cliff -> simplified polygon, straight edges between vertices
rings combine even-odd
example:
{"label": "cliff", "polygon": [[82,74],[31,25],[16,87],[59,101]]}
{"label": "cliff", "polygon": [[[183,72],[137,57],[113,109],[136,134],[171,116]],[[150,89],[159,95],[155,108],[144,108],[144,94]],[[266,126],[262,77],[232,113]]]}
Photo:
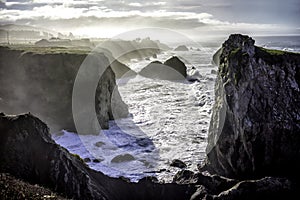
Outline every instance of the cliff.
{"label": "cliff", "polygon": [[228,40],[223,43],[222,47],[214,57],[215,62],[219,65],[219,69],[215,87],[215,102],[209,130],[207,152],[207,160],[206,167],[211,173],[215,173],[228,177],[240,179],[253,178],[268,176],[288,177],[294,180],[300,177],[299,169],[300,163],[300,54],[265,49],[254,45],[255,41],[250,37],[236,34],[230,36]]}
{"label": "cliff", "polygon": [[[76,131],[73,118],[72,107],[72,96],[73,88],[76,76],[79,69],[89,54],[85,51],[73,49],[60,48],[16,47],[0,47],[0,110],[10,114],[21,113],[30,111],[49,124],[52,132],[64,129],[72,131]],[[98,120],[101,128],[108,128],[108,120],[113,118],[111,110],[111,98],[113,89],[115,88],[119,109],[123,112],[117,116],[126,117],[128,113],[127,107],[123,102],[118,92],[114,74],[109,65],[108,59],[103,54],[99,53],[92,56],[93,62],[89,62],[98,70],[99,74],[95,77],[99,83],[97,87],[94,102],[95,106],[91,112],[97,112]],[[87,73],[85,79],[89,80],[91,74]],[[84,104],[77,106],[84,108]],[[99,103],[99,99],[103,100],[104,102]]]}

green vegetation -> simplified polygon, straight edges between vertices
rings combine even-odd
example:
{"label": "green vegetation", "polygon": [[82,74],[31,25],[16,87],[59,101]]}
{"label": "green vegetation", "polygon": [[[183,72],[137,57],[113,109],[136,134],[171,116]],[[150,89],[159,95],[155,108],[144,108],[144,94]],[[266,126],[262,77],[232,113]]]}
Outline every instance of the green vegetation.
{"label": "green vegetation", "polygon": [[266,49],[262,47],[257,47],[261,50],[264,51],[269,54],[272,55],[283,55],[287,53],[291,53],[289,52],[278,50],[270,49]]}
{"label": "green vegetation", "polygon": [[85,163],[83,159],[77,154],[74,154],[70,153],[71,155],[75,157],[83,163]]}
{"label": "green vegetation", "polygon": [[241,50],[241,48],[237,48],[235,49],[232,51],[231,51],[229,56],[230,58],[238,54]]}

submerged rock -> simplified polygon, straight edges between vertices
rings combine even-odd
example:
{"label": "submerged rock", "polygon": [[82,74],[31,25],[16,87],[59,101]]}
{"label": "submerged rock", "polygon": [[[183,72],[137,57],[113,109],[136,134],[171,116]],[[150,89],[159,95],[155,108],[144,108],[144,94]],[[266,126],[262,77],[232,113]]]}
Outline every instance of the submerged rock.
{"label": "submerged rock", "polygon": [[140,75],[148,78],[166,80],[181,80],[186,78],[187,76],[187,69],[185,65],[178,57],[174,56],[167,60],[163,63],[159,61],[154,61],[149,64],[145,67],[139,72]]}
{"label": "submerged rock", "polygon": [[[92,119],[82,118],[90,123],[100,123],[101,128],[108,128],[108,121],[114,117],[111,110],[112,106],[111,98],[114,90],[114,96],[118,106],[114,106],[121,113],[117,117],[127,117],[128,113],[127,107],[120,97],[116,84],[115,75],[111,69],[107,57],[100,53],[89,54],[85,51],[75,50],[71,50],[63,48],[52,48],[50,49],[41,47],[33,49],[27,48],[26,50],[4,47],[0,47],[0,85],[5,86],[0,88],[0,110],[10,114],[21,113],[30,111],[38,116],[49,124],[52,133],[64,129],[71,131],[76,131],[74,120],[72,113],[72,93],[74,93],[74,85],[76,76],[79,69],[87,56],[91,56],[89,62],[93,67],[95,72],[88,72],[81,75],[86,81],[82,83],[82,90],[78,96],[81,98],[88,98],[86,94],[88,89],[84,86],[91,83],[90,80],[94,78],[100,83],[95,85],[96,89],[96,93],[90,101],[85,101],[79,105],[75,105],[77,110],[81,112],[97,112],[97,117],[96,122]],[[88,103],[97,105],[91,105],[90,110],[85,109]]]}
{"label": "submerged rock", "polygon": [[208,171],[228,177],[239,178],[237,179],[271,176],[299,177],[300,159],[300,125],[299,121],[300,105],[300,54],[290,53],[281,51],[264,49],[260,47],[254,46],[254,40],[247,36],[237,34],[231,35],[227,41],[223,43],[222,47],[217,53],[214,60],[219,66],[218,76],[216,82],[215,103],[209,130],[207,151],[207,162],[206,164]]}
{"label": "submerged rock", "polygon": [[118,163],[132,161],[136,159],[131,155],[129,154],[121,154],[123,155],[118,155],[114,157],[111,161],[113,163]]}

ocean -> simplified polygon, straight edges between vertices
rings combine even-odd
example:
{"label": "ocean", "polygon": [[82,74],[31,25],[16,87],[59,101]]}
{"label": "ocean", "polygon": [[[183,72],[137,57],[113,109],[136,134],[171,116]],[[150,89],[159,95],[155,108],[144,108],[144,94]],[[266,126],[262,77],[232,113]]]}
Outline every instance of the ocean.
{"label": "ocean", "polygon": [[[158,60],[162,62],[173,56],[177,56],[185,62],[189,76],[199,81],[191,82],[186,80],[176,81],[159,80],[146,78],[138,75],[134,78],[117,80],[119,91],[124,101],[129,107],[130,116],[128,118],[111,121],[109,130],[104,130],[98,135],[88,135],[80,136],[75,133],[64,131],[59,134],[53,134],[53,139],[72,153],[80,155],[91,168],[113,177],[125,177],[134,182],[146,176],[153,176],[164,182],[171,182],[173,176],[181,169],[169,166],[173,159],[178,159],[184,162],[188,170],[197,171],[197,164],[203,164],[205,157],[205,150],[207,143],[207,137],[214,98],[214,89],[217,67],[212,64],[212,56],[221,45],[220,39],[215,42],[210,42],[187,44],[189,51],[164,51],[155,58],[148,58],[144,60],[131,60],[127,65],[133,70],[138,72],[152,61]],[[300,52],[300,36],[284,36],[262,37],[253,37],[256,41],[256,45],[274,49],[296,52]]]}

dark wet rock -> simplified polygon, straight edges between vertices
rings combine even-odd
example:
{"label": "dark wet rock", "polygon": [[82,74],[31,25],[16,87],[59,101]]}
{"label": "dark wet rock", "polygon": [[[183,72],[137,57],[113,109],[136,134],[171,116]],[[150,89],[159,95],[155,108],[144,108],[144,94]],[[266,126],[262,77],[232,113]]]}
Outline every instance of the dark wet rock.
{"label": "dark wet rock", "polygon": [[139,180],[140,183],[145,181],[149,181],[154,183],[158,183],[159,182],[157,178],[153,176],[148,176],[146,177],[145,177]]}
{"label": "dark wet rock", "polygon": [[211,70],[211,74],[217,74],[217,71],[213,69]]}
{"label": "dark wet rock", "polygon": [[86,163],[91,162],[91,159],[89,158],[85,158],[82,160]]}
{"label": "dark wet rock", "polygon": [[224,42],[218,56],[219,71],[216,82],[215,103],[209,130],[207,152],[207,168],[211,173],[215,173],[228,177],[241,179],[254,178],[261,178],[265,176],[276,176],[289,177],[293,179],[299,179],[300,157],[299,145],[300,143],[300,127],[299,123],[300,103],[300,54],[291,53],[282,51],[264,49],[260,47],[254,46],[254,40],[250,37],[236,34],[230,36],[228,40]]}
{"label": "dark wet rock", "polygon": [[96,158],[94,159],[93,160],[94,163],[99,163],[103,161],[103,159],[98,158]]}
{"label": "dark wet rock", "polygon": [[184,45],[181,45],[177,47],[173,50],[176,51],[189,51],[188,47]]}
{"label": "dark wet rock", "polygon": [[292,192],[292,183],[288,179],[282,178],[267,177],[257,180],[248,180],[240,182],[233,187],[227,190],[220,193],[220,194],[211,196],[213,200],[237,200],[244,199],[242,200],[264,199],[274,199],[278,200],[285,199],[295,199],[296,194]]}
{"label": "dark wet rock", "polygon": [[[91,56],[91,62],[94,67],[96,72],[92,74],[86,74],[86,79],[90,80],[92,76],[99,82],[95,96],[96,101],[101,100],[102,103],[96,102],[96,105],[89,112],[97,112],[98,119],[81,119],[87,121],[100,124],[101,128],[108,128],[108,120],[113,118],[111,110],[112,105],[111,98],[113,89],[116,88],[115,93],[115,97],[120,113],[119,117],[127,117],[128,113],[127,107],[122,100],[118,92],[114,74],[109,65],[108,59],[101,53],[89,55],[87,51],[62,49],[64,48],[57,49],[53,48],[49,49],[41,47],[29,48],[25,50],[5,47],[0,47],[0,85],[5,86],[0,88],[0,95],[2,100],[0,102],[0,110],[9,114],[21,113],[30,111],[38,116],[50,126],[52,132],[56,132],[63,129],[71,131],[76,131],[74,120],[72,113],[72,95],[75,78],[80,67],[87,56]],[[75,106],[82,113],[86,112],[85,105]],[[84,98],[86,91],[82,91],[81,97]],[[88,81],[82,84],[89,84]],[[103,76],[100,77],[101,71]],[[103,71],[107,66],[107,70]]]}
{"label": "dark wet rock", "polygon": [[189,199],[196,190],[195,186],[172,184],[162,184],[153,182],[153,180],[145,179],[137,183],[130,183],[128,179],[126,181],[121,178],[111,178],[100,172],[95,171],[89,168],[79,159],[71,154],[65,149],[56,144],[51,138],[48,127],[41,121],[30,114],[26,114],[15,116],[7,116],[1,113],[0,116],[0,173],[8,173],[31,184],[37,184],[48,188],[52,191],[72,199],[86,199],[97,200],[101,199],[118,200],[128,199],[137,200],[152,200],[154,199],[179,200]]}
{"label": "dark wet rock", "polygon": [[187,166],[184,162],[178,159],[174,159],[174,161],[173,159],[170,165],[170,166],[179,168],[183,169],[181,168],[186,168]]}
{"label": "dark wet rock", "polygon": [[132,161],[136,159],[131,155],[129,154],[121,154],[123,155],[118,155],[114,157],[111,161],[113,163],[118,163]]}
{"label": "dark wet rock", "polygon": [[185,65],[178,57],[174,56],[173,57],[169,59],[163,63],[159,61],[154,61],[149,64],[145,67],[139,72],[140,75],[148,78],[166,80],[181,80],[186,78],[187,77],[187,73],[186,71],[187,69]]}
{"label": "dark wet rock", "polygon": [[191,179],[193,179],[195,173],[189,170],[183,170],[178,172],[177,172],[173,178],[173,182],[179,184],[188,184],[192,182]]}

